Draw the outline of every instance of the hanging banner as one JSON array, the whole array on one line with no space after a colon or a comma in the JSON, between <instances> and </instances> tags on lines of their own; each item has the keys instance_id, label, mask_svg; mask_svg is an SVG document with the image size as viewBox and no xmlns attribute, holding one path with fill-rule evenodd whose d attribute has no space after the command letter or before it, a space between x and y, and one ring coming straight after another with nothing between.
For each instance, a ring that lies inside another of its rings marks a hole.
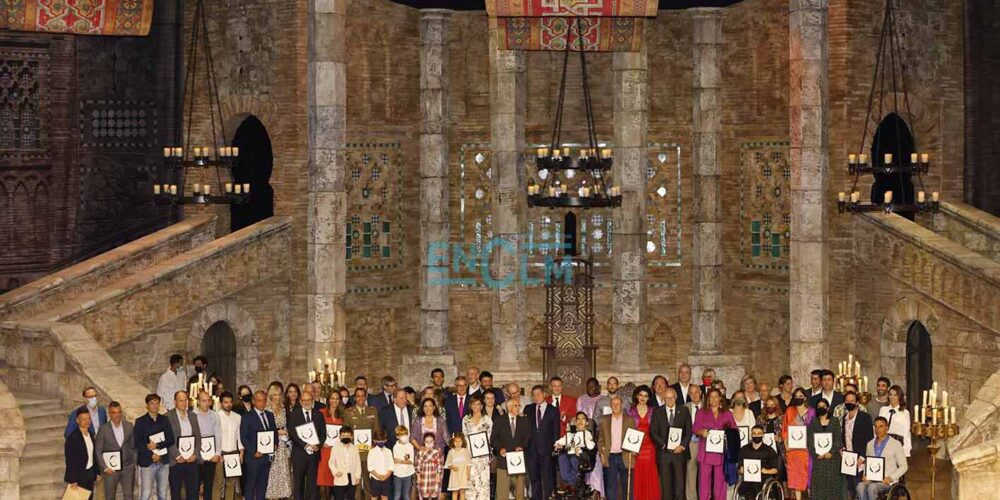
<instances>
[{"instance_id":1,"label":"hanging banner","mask_svg":"<svg viewBox=\"0 0 1000 500\"><path fill-rule=\"evenodd\" d=\"M505 50L564 51L568 41L571 51L580 51L580 42L577 30L577 21L573 18L556 17L546 18L500 18L496 19L499 46ZM644 18L584 18L579 23L583 50L589 52L599 51L610 52L633 52L641 50Z\"/></svg>"},{"instance_id":2,"label":"hanging banner","mask_svg":"<svg viewBox=\"0 0 1000 500\"><path fill-rule=\"evenodd\" d=\"M659 1L655 0L486 0L486 9L489 16L494 17L531 17L554 16L589 17L656 17Z\"/></svg>"},{"instance_id":3,"label":"hanging banner","mask_svg":"<svg viewBox=\"0 0 1000 500\"><path fill-rule=\"evenodd\" d=\"M0 29L23 31L93 35L144 36L148 35L152 24L154 0L2 0L5 9L0 19Z\"/></svg>"}]
</instances>

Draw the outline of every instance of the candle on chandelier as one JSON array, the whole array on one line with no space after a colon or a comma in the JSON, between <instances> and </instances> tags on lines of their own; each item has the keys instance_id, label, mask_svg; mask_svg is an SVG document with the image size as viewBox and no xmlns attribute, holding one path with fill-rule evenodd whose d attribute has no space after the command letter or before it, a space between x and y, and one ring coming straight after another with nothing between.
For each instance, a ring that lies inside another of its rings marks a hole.
<instances>
[{"instance_id":1,"label":"candle on chandelier","mask_svg":"<svg viewBox=\"0 0 1000 500\"><path fill-rule=\"evenodd\" d=\"M845 202L846 196L845 192L839 192L838 195L838 201L842 203Z\"/></svg>"},{"instance_id":2,"label":"candle on chandelier","mask_svg":"<svg viewBox=\"0 0 1000 500\"><path fill-rule=\"evenodd\" d=\"M232 147L232 155L235 156L239 156L239 147Z\"/></svg>"},{"instance_id":3,"label":"candle on chandelier","mask_svg":"<svg viewBox=\"0 0 1000 500\"><path fill-rule=\"evenodd\" d=\"M891 191L886 191L884 194L884 204L888 204L887 205L892 203L893 196L893 192Z\"/></svg>"},{"instance_id":4,"label":"candle on chandelier","mask_svg":"<svg viewBox=\"0 0 1000 500\"><path fill-rule=\"evenodd\" d=\"M197 158L201 156L202 148L200 147L195 147L194 150L194 154L195 158Z\"/></svg>"},{"instance_id":5,"label":"candle on chandelier","mask_svg":"<svg viewBox=\"0 0 1000 500\"><path fill-rule=\"evenodd\" d=\"M309 371L308 374L308 380L311 382L316 380L315 375L316 372L314 371Z\"/></svg>"},{"instance_id":6,"label":"candle on chandelier","mask_svg":"<svg viewBox=\"0 0 1000 500\"><path fill-rule=\"evenodd\" d=\"M923 406L927 406L928 402L928 392L929 391L925 390L923 392Z\"/></svg>"},{"instance_id":7,"label":"candle on chandelier","mask_svg":"<svg viewBox=\"0 0 1000 500\"><path fill-rule=\"evenodd\" d=\"M179 158L184 156L183 155L183 148L179 147L174 147L173 150L174 156Z\"/></svg>"},{"instance_id":8,"label":"candle on chandelier","mask_svg":"<svg viewBox=\"0 0 1000 500\"><path fill-rule=\"evenodd\" d=\"M925 201L925 192L923 191L918 191L917 196L917 202L920 203L924 203Z\"/></svg>"},{"instance_id":9,"label":"candle on chandelier","mask_svg":"<svg viewBox=\"0 0 1000 500\"><path fill-rule=\"evenodd\" d=\"M208 157L210 157L212 154L212 148L210 147L203 147L202 153L203 151L203 156Z\"/></svg>"},{"instance_id":10,"label":"candle on chandelier","mask_svg":"<svg viewBox=\"0 0 1000 500\"><path fill-rule=\"evenodd\" d=\"M205 184L202 186L203 190L203 194L207 196L210 195L210 186L209 184Z\"/></svg>"},{"instance_id":11,"label":"candle on chandelier","mask_svg":"<svg viewBox=\"0 0 1000 500\"><path fill-rule=\"evenodd\" d=\"M200 192L200 184L196 183L192 186L193 191L195 194L199 194Z\"/></svg>"},{"instance_id":12,"label":"candle on chandelier","mask_svg":"<svg viewBox=\"0 0 1000 500\"><path fill-rule=\"evenodd\" d=\"M235 194L242 194L242 185L240 184L236 184L235 187Z\"/></svg>"},{"instance_id":13,"label":"candle on chandelier","mask_svg":"<svg viewBox=\"0 0 1000 500\"><path fill-rule=\"evenodd\" d=\"M933 202L939 202L939 192L932 192L932 196L931 197Z\"/></svg>"},{"instance_id":14,"label":"candle on chandelier","mask_svg":"<svg viewBox=\"0 0 1000 500\"><path fill-rule=\"evenodd\" d=\"M172 195L176 195L177 193L177 187L176 185L172 185L171 184L170 189Z\"/></svg>"},{"instance_id":15,"label":"candle on chandelier","mask_svg":"<svg viewBox=\"0 0 1000 500\"><path fill-rule=\"evenodd\" d=\"M850 199L851 203L858 203L860 199L860 193L857 191L855 191L851 193L851 197Z\"/></svg>"},{"instance_id":16,"label":"candle on chandelier","mask_svg":"<svg viewBox=\"0 0 1000 500\"><path fill-rule=\"evenodd\" d=\"M856 164L857 160L857 156L854 154L849 154L848 157L849 164L852 165Z\"/></svg>"},{"instance_id":17,"label":"candle on chandelier","mask_svg":"<svg viewBox=\"0 0 1000 500\"><path fill-rule=\"evenodd\" d=\"M250 184L248 183L243 183L243 189L244 193L249 194L250 192Z\"/></svg>"},{"instance_id":18,"label":"candle on chandelier","mask_svg":"<svg viewBox=\"0 0 1000 500\"><path fill-rule=\"evenodd\" d=\"M916 153L911 153L910 158L910 163L913 164L917 164L918 162L918 154Z\"/></svg>"},{"instance_id":19,"label":"candle on chandelier","mask_svg":"<svg viewBox=\"0 0 1000 500\"><path fill-rule=\"evenodd\" d=\"M161 193L161 189L160 185L154 183L153 188L154 195L158 195Z\"/></svg>"},{"instance_id":20,"label":"candle on chandelier","mask_svg":"<svg viewBox=\"0 0 1000 500\"><path fill-rule=\"evenodd\" d=\"M163 154L164 158L170 157L171 156L173 152L172 148L168 147L164 147L163 150Z\"/></svg>"},{"instance_id":21,"label":"candle on chandelier","mask_svg":"<svg viewBox=\"0 0 1000 500\"><path fill-rule=\"evenodd\" d=\"M606 148L601 150L601 158L603 159L607 159L611 158L612 154L612 150L610 148Z\"/></svg>"},{"instance_id":22,"label":"candle on chandelier","mask_svg":"<svg viewBox=\"0 0 1000 500\"><path fill-rule=\"evenodd\" d=\"M851 375L851 368L854 364L854 359L853 354L849 354L848 367L848 375Z\"/></svg>"},{"instance_id":23,"label":"candle on chandelier","mask_svg":"<svg viewBox=\"0 0 1000 500\"><path fill-rule=\"evenodd\" d=\"M868 163L868 155L866 154L859 154L859 163L863 165L864 165Z\"/></svg>"},{"instance_id":24,"label":"candle on chandelier","mask_svg":"<svg viewBox=\"0 0 1000 500\"><path fill-rule=\"evenodd\" d=\"M885 153L884 156L884 163L887 165L891 165L893 160L893 156L892 153Z\"/></svg>"},{"instance_id":25,"label":"candle on chandelier","mask_svg":"<svg viewBox=\"0 0 1000 500\"><path fill-rule=\"evenodd\" d=\"M932 425L937 425L937 411L932 409Z\"/></svg>"},{"instance_id":26,"label":"candle on chandelier","mask_svg":"<svg viewBox=\"0 0 1000 500\"><path fill-rule=\"evenodd\" d=\"M554 187L549 187L548 192L550 197L555 197L556 195L556 188Z\"/></svg>"},{"instance_id":27,"label":"candle on chandelier","mask_svg":"<svg viewBox=\"0 0 1000 500\"><path fill-rule=\"evenodd\" d=\"M233 189L233 187L232 183L225 183L224 189L227 194L231 194Z\"/></svg>"},{"instance_id":28,"label":"candle on chandelier","mask_svg":"<svg viewBox=\"0 0 1000 500\"><path fill-rule=\"evenodd\" d=\"M921 163L929 163L929 154L927 153L922 153L921 156Z\"/></svg>"},{"instance_id":29,"label":"candle on chandelier","mask_svg":"<svg viewBox=\"0 0 1000 500\"><path fill-rule=\"evenodd\" d=\"M540 158L544 158L547 154L547 148L542 147L538 147L540 148L537 148L537 157Z\"/></svg>"}]
</instances>

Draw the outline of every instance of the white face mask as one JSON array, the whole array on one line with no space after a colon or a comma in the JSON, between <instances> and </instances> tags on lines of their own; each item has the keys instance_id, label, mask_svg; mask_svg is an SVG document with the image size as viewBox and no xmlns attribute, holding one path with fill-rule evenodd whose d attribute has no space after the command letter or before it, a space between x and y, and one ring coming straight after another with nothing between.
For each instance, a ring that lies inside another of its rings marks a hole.
<instances>
[{"instance_id":1,"label":"white face mask","mask_svg":"<svg viewBox=\"0 0 1000 500\"><path fill-rule=\"evenodd\" d=\"M397 437L399 442L407 443L410 441L410 437L408 434L404 434Z\"/></svg>"},{"instance_id":2,"label":"white face mask","mask_svg":"<svg viewBox=\"0 0 1000 500\"><path fill-rule=\"evenodd\" d=\"M92 408L96 408L97 404L97 398L95 397L89 397L91 398L87 398L87 401L88 407Z\"/></svg>"},{"instance_id":3,"label":"white face mask","mask_svg":"<svg viewBox=\"0 0 1000 500\"><path fill-rule=\"evenodd\" d=\"M342 397L342 404L346 406L347 406L349 402L349 398L347 397Z\"/></svg>"}]
</instances>

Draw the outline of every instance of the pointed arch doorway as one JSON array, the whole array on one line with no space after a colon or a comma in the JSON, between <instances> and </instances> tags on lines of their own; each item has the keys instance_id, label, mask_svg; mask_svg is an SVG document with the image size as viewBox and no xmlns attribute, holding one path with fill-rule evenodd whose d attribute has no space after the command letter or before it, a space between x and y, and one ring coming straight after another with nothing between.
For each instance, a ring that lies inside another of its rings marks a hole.
<instances>
[{"instance_id":1,"label":"pointed arch doorway","mask_svg":"<svg viewBox=\"0 0 1000 500\"><path fill-rule=\"evenodd\" d=\"M218 321L209 326L202 339L201 346L201 352L209 361L209 372L219 374L227 391L234 392L236 388L236 374L237 354L235 333L227 321Z\"/></svg>"},{"instance_id":2,"label":"pointed arch doorway","mask_svg":"<svg viewBox=\"0 0 1000 500\"><path fill-rule=\"evenodd\" d=\"M920 321L913 321L907 330L906 353L906 388L907 400L910 404L921 400L922 391L931 389L933 376L932 372L933 348L928 330Z\"/></svg>"}]
</instances>

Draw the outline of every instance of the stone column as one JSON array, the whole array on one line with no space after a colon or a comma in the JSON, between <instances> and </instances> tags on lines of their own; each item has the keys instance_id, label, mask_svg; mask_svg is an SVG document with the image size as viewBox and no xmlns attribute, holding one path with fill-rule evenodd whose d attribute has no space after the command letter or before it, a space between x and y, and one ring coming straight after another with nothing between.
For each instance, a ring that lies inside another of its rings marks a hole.
<instances>
[{"instance_id":1,"label":"stone column","mask_svg":"<svg viewBox=\"0 0 1000 500\"><path fill-rule=\"evenodd\" d=\"M493 147L492 208L492 224L495 241L488 245L492 249L490 273L497 284L491 291L492 301L492 330L494 346L494 363L497 371L519 371L522 367L527 353L527 335L525 327L525 292L519 255L524 238L527 208L525 172L526 167L524 129L526 102L525 54L520 51L498 50L495 19L490 19L490 58L491 142Z\"/></svg>"},{"instance_id":2,"label":"stone column","mask_svg":"<svg viewBox=\"0 0 1000 500\"><path fill-rule=\"evenodd\" d=\"M451 11L438 9L421 10L420 27L421 44L420 59L420 97L422 113L420 164L420 247L421 251L420 284L421 319L420 324L421 342L418 354L404 356L405 373L417 380L425 380L433 368L442 367L448 381L455 376L454 356L447 347L448 331L449 287L446 277L440 271L448 266L446 248L449 241L448 149L448 34Z\"/></svg>"},{"instance_id":3,"label":"stone column","mask_svg":"<svg viewBox=\"0 0 1000 500\"><path fill-rule=\"evenodd\" d=\"M346 114L345 1L309 0L308 60L307 71L309 179L308 235L307 245L308 259L307 331L308 335L307 361L320 357L326 352L343 359L346 330L344 303L346 290L345 228L347 205L344 158L338 153L346 141Z\"/></svg>"},{"instance_id":4,"label":"stone column","mask_svg":"<svg viewBox=\"0 0 1000 500\"><path fill-rule=\"evenodd\" d=\"M688 361L693 367L695 379L699 379L702 370L711 366L728 387L736 387L743 373L739 356L724 356L721 351L722 323L720 312L722 297L722 225L720 199L720 150L721 122L720 115L722 30L723 10L718 8L691 9L693 29L693 117L694 209L692 292L692 343Z\"/></svg>"},{"instance_id":5,"label":"stone column","mask_svg":"<svg viewBox=\"0 0 1000 500\"><path fill-rule=\"evenodd\" d=\"M828 164L828 78L829 66L827 42L828 0L791 0L790 5L789 32L791 171L790 340L790 372L796 380L807 380L809 371L816 367L829 366L829 349L827 343L829 299L829 267L826 193L829 181Z\"/></svg>"},{"instance_id":6,"label":"stone column","mask_svg":"<svg viewBox=\"0 0 1000 500\"><path fill-rule=\"evenodd\" d=\"M613 235L615 246L612 262L613 297L612 302L613 348L612 366L618 372L637 372L646 369L646 288L645 284L646 264L645 203L648 160L646 156L648 113L648 70L646 42L638 52L617 52L613 54L614 99L613 104L614 154L613 180L621 188L622 206L614 210L614 222Z\"/></svg>"}]
</instances>

